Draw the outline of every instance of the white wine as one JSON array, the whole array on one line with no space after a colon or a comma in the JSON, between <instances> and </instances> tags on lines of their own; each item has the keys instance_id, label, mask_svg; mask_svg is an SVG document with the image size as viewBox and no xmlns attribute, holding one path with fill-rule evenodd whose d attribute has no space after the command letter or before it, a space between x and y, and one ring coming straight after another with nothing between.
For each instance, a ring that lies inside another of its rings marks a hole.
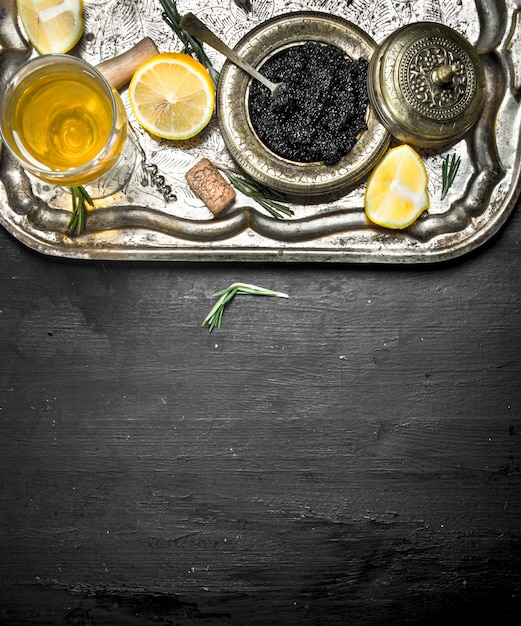
<instances>
[{"instance_id":1,"label":"white wine","mask_svg":"<svg viewBox=\"0 0 521 626\"><path fill-rule=\"evenodd\" d=\"M8 128L3 130L10 140L12 147L29 165L28 169L44 180L55 183L65 177L67 186L78 185L91 182L105 173L114 165L122 150L126 137L126 120L122 124L118 117L119 95L111 90L96 73L76 64L53 59L53 62L29 72L15 87L10 97L8 107L3 117L8 118Z\"/></svg>"}]
</instances>

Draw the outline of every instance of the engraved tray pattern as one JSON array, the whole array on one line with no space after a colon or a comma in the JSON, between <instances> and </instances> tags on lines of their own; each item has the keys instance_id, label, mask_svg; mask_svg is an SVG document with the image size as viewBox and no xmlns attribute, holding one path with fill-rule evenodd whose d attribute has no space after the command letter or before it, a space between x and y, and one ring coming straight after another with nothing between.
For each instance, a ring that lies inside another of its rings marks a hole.
<instances>
[{"instance_id":1,"label":"engraved tray pattern","mask_svg":"<svg viewBox=\"0 0 521 626\"><path fill-rule=\"evenodd\" d=\"M183 175L202 156L223 164L233 165L220 134L216 118L195 140L173 143L152 138L134 122L124 89L122 93L132 127L137 133L146 158L121 193L96 201L97 209L89 215L87 231L75 239L64 235L70 209L68 191L47 185L26 175L3 148L0 154L0 222L17 240L42 253L69 258L133 260L358 262L363 263L425 263L458 257L482 245L504 225L519 195L520 156L521 38L519 24L521 0L376 0L370 3L364 0L252 0L252 11L244 11L242 0L178 0L179 12L193 11L232 47L257 24L271 17L292 11L311 10L337 14L361 27L379 43L396 28L413 21L440 21L463 33L482 54L487 79L487 97L484 113L469 135L446 152L460 154L462 164L455 184L444 201L440 202L442 153L422 151L430 177L431 209L408 230L392 232L369 225L363 210L364 181L340 200L322 204L292 205L295 217L275 220L249 199L239 194L235 205L223 216L215 219L188 187ZM181 49L180 43L162 18L158 0L85 0L85 33L73 53L94 64L123 52L145 36L151 36L161 51ZM35 54L25 40L16 16L15 0L2 0L0 7L0 76L3 82L16 66ZM210 48L206 50L218 70L225 60Z\"/></svg>"}]
</instances>

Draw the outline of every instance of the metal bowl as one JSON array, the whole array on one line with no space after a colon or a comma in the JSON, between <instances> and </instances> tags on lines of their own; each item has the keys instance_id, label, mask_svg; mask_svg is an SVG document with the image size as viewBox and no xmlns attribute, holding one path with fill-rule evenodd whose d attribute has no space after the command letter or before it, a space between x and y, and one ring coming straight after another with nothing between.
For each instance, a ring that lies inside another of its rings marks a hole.
<instances>
[{"instance_id":1,"label":"metal bowl","mask_svg":"<svg viewBox=\"0 0 521 626\"><path fill-rule=\"evenodd\" d=\"M388 147L390 135L377 118L371 105L366 109L367 130L363 131L353 149L335 165L327 166L320 162L308 163L297 163L278 156L268 149L259 139L253 129L249 115L248 99L251 77L228 61L223 66L217 92L217 112L220 129L226 145L233 158L243 171L256 181L291 197L316 202L319 197L336 196L344 193L362 179L374 166ZM236 52L257 69L261 68L263 63L286 48L309 41L320 42L338 47L351 59L363 58L369 61L377 47L373 39L358 27L342 18L319 12L295 12L273 18L259 25L242 38L235 47Z\"/></svg>"}]
</instances>

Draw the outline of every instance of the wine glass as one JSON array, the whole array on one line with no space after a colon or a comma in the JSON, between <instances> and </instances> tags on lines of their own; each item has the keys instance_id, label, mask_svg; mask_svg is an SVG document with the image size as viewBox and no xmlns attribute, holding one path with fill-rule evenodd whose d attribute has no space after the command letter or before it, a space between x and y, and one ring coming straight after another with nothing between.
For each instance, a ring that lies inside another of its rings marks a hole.
<instances>
[{"instance_id":1,"label":"wine glass","mask_svg":"<svg viewBox=\"0 0 521 626\"><path fill-rule=\"evenodd\" d=\"M34 58L21 65L9 79L0 97L0 133L5 145L26 171L43 181L51 184L70 187L96 183L97 197L114 193L126 184L135 166L137 151L129 134L125 109L119 94L97 69L82 59L65 54L46 54Z\"/></svg>"}]
</instances>

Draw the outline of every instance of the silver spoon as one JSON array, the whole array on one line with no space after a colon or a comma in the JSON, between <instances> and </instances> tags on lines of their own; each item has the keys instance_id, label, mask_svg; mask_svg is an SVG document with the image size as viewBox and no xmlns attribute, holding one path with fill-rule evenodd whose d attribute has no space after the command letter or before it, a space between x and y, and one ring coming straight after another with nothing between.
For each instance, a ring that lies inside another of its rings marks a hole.
<instances>
[{"instance_id":1,"label":"silver spoon","mask_svg":"<svg viewBox=\"0 0 521 626\"><path fill-rule=\"evenodd\" d=\"M234 50L229 47L220 39L202 22L193 14L189 12L187 12L180 20L180 27L193 36L206 43L216 50L224 55L227 59L250 75L270 90L273 98L277 92L285 83L274 83L261 74L254 68L240 57Z\"/></svg>"}]
</instances>

